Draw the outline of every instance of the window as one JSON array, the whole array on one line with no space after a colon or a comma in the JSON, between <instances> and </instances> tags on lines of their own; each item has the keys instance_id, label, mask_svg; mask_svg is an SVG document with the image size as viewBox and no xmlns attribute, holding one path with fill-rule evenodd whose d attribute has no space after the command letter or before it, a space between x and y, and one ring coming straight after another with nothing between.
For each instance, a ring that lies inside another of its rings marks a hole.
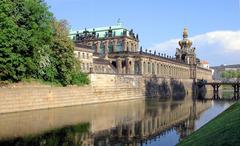
<instances>
[{"instance_id":1,"label":"window","mask_svg":"<svg viewBox=\"0 0 240 146\"><path fill-rule=\"evenodd\" d=\"M83 57L81 58L85 59L85 53L82 53L82 54Z\"/></svg>"},{"instance_id":2,"label":"window","mask_svg":"<svg viewBox=\"0 0 240 146\"><path fill-rule=\"evenodd\" d=\"M87 70L89 70L89 63L87 63Z\"/></svg>"},{"instance_id":3,"label":"window","mask_svg":"<svg viewBox=\"0 0 240 146\"><path fill-rule=\"evenodd\" d=\"M151 70L150 72L151 68L150 63L148 63L148 73L151 73Z\"/></svg>"},{"instance_id":4,"label":"window","mask_svg":"<svg viewBox=\"0 0 240 146\"><path fill-rule=\"evenodd\" d=\"M85 65L84 62L82 67L84 67L81 69L85 70Z\"/></svg>"},{"instance_id":5,"label":"window","mask_svg":"<svg viewBox=\"0 0 240 146\"><path fill-rule=\"evenodd\" d=\"M103 42L101 42L99 53L101 54L105 54L105 46Z\"/></svg>"},{"instance_id":6,"label":"window","mask_svg":"<svg viewBox=\"0 0 240 146\"><path fill-rule=\"evenodd\" d=\"M82 57L81 56L80 52L78 52L78 58Z\"/></svg>"},{"instance_id":7,"label":"window","mask_svg":"<svg viewBox=\"0 0 240 146\"><path fill-rule=\"evenodd\" d=\"M113 44L114 43L110 42L108 48L109 53L112 53L114 51L113 48Z\"/></svg>"},{"instance_id":8,"label":"window","mask_svg":"<svg viewBox=\"0 0 240 146\"><path fill-rule=\"evenodd\" d=\"M119 52L123 51L123 45L121 41L118 41L117 46L117 52Z\"/></svg>"},{"instance_id":9,"label":"window","mask_svg":"<svg viewBox=\"0 0 240 146\"><path fill-rule=\"evenodd\" d=\"M149 73L148 72L148 64L146 62L145 66L146 64L145 69L145 74Z\"/></svg>"},{"instance_id":10,"label":"window","mask_svg":"<svg viewBox=\"0 0 240 146\"><path fill-rule=\"evenodd\" d=\"M155 66L153 62L152 65L152 74L155 74Z\"/></svg>"},{"instance_id":11,"label":"window","mask_svg":"<svg viewBox=\"0 0 240 146\"><path fill-rule=\"evenodd\" d=\"M94 51L95 52L97 52L97 46L98 45L94 44L93 43L92 48Z\"/></svg>"},{"instance_id":12,"label":"window","mask_svg":"<svg viewBox=\"0 0 240 146\"><path fill-rule=\"evenodd\" d=\"M87 59L89 59L89 54L87 52Z\"/></svg>"}]
</instances>

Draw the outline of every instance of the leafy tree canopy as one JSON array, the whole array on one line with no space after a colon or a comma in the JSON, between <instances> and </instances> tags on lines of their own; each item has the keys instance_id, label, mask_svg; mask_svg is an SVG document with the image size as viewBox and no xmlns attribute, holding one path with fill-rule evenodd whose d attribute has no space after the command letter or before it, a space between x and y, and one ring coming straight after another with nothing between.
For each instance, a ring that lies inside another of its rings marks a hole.
<instances>
[{"instance_id":1,"label":"leafy tree canopy","mask_svg":"<svg viewBox=\"0 0 240 146\"><path fill-rule=\"evenodd\" d=\"M223 72L222 71L221 77L224 78L228 79L235 78L240 78L240 71L238 70L228 70Z\"/></svg>"},{"instance_id":2,"label":"leafy tree canopy","mask_svg":"<svg viewBox=\"0 0 240 146\"><path fill-rule=\"evenodd\" d=\"M34 78L52 82L57 82L66 85L74 83L81 84L77 81L73 81L76 76L80 76L80 78L84 78L86 83L88 82L85 75L81 73L78 67L78 63L75 58L73 52L74 47L71 40L68 37L68 26L66 21L59 21L55 20L52 13L48 10L49 8L43 0L1 0L0 3L0 71L0 81L7 81L18 82L25 78Z\"/></svg>"}]
</instances>

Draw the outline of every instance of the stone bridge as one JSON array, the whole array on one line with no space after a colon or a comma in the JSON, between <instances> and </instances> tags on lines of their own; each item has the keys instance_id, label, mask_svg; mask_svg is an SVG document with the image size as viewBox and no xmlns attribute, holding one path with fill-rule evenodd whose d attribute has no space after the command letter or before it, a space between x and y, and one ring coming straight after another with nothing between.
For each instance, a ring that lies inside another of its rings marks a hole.
<instances>
[{"instance_id":1,"label":"stone bridge","mask_svg":"<svg viewBox=\"0 0 240 146\"><path fill-rule=\"evenodd\" d=\"M239 100L240 98L240 82L207 82L201 81L197 83L197 86L200 88L204 86L210 85L211 87L212 85L213 91L213 95L212 99L216 100L217 99L222 99L224 98L220 98L219 93L219 87L222 85L228 85L233 87L233 92L234 94L232 98L230 99L235 100Z\"/></svg>"}]
</instances>

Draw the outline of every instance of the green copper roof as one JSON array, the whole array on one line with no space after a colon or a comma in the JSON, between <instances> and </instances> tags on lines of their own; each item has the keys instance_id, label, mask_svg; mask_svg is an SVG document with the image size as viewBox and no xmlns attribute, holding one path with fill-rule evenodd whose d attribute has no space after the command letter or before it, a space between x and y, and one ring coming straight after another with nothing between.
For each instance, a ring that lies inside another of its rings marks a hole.
<instances>
[{"instance_id":1,"label":"green copper roof","mask_svg":"<svg viewBox=\"0 0 240 146\"><path fill-rule=\"evenodd\" d=\"M111 27L112 33L115 33L115 36L122 36L123 34L124 29L127 33L127 36L129 36L129 30L127 30L127 29L123 27L122 22L121 24L118 20L118 23L116 25L105 27L89 28L84 29L80 30L70 31L70 36L73 40L74 35L75 37L77 33L82 34L84 34L82 33L86 30L90 32L88 33L92 33L94 30L98 36L98 38L104 38L106 34L109 30Z\"/></svg>"}]
</instances>

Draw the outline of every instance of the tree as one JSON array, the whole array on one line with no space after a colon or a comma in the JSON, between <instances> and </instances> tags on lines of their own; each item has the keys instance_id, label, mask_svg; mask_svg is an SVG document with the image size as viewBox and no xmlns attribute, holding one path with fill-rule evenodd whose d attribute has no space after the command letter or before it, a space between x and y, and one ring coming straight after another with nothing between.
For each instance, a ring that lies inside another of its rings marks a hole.
<instances>
[{"instance_id":1,"label":"tree","mask_svg":"<svg viewBox=\"0 0 240 146\"><path fill-rule=\"evenodd\" d=\"M66 20L57 21L56 19L53 20L54 34L53 44L52 46L53 50L53 54L52 54L54 59L53 60L57 73L56 77L60 82L61 84L65 85L70 84L72 79L72 75L75 70L75 69L77 66L77 62L75 57L74 56L74 46L72 40L68 37L69 33L69 26Z\"/></svg>"},{"instance_id":2,"label":"tree","mask_svg":"<svg viewBox=\"0 0 240 146\"><path fill-rule=\"evenodd\" d=\"M226 78L226 72L225 71L221 73L221 77L224 78Z\"/></svg>"},{"instance_id":3,"label":"tree","mask_svg":"<svg viewBox=\"0 0 240 146\"><path fill-rule=\"evenodd\" d=\"M80 64L79 60L76 59L74 53L74 45L71 39L68 37L69 33L69 26L67 21L66 20L62 20L58 21L55 18L53 21L54 32L53 47L52 45L53 51L53 56L56 69L57 73L56 77L59 82L64 85L73 84L81 85L83 84L87 84L90 82L86 74L82 73L80 70Z\"/></svg>"},{"instance_id":4,"label":"tree","mask_svg":"<svg viewBox=\"0 0 240 146\"><path fill-rule=\"evenodd\" d=\"M0 3L0 65L0 81L9 81L16 82L20 81L24 78L31 78L40 79L46 81L62 83L62 85L77 84L81 84L90 83L86 75L80 72L79 62L77 60L74 56L74 47L73 43L68 36L69 32L69 28L67 23L65 20L57 21L53 16L51 12L49 12L48 7L42 0L1 0Z\"/></svg>"},{"instance_id":5,"label":"tree","mask_svg":"<svg viewBox=\"0 0 240 146\"><path fill-rule=\"evenodd\" d=\"M229 70L222 72L221 77L225 79L227 79L238 78L239 80L240 76L240 71L234 70Z\"/></svg>"},{"instance_id":6,"label":"tree","mask_svg":"<svg viewBox=\"0 0 240 146\"><path fill-rule=\"evenodd\" d=\"M48 8L45 3L40 0L1 0L0 3L0 53L0 80L20 81L25 77L33 77L38 78L42 72L46 71L44 68L48 66L49 55L51 51L50 47L52 38L52 28L51 24L52 18L52 14L48 10ZM41 65L45 63L45 66Z\"/></svg>"},{"instance_id":7,"label":"tree","mask_svg":"<svg viewBox=\"0 0 240 146\"><path fill-rule=\"evenodd\" d=\"M240 78L240 71L238 71L237 74L237 78Z\"/></svg>"}]
</instances>

